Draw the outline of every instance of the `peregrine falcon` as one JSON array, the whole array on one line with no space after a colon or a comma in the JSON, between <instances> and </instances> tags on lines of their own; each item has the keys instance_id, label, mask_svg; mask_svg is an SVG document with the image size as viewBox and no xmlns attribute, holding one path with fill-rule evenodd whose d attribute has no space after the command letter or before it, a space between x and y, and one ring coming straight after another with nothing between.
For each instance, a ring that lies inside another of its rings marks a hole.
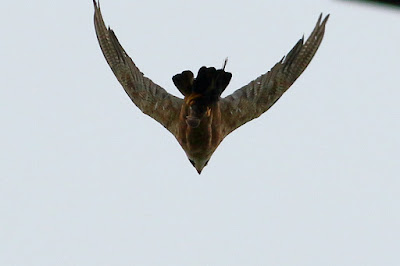
<instances>
[{"instance_id":1,"label":"peregrine falcon","mask_svg":"<svg viewBox=\"0 0 400 266\"><path fill-rule=\"evenodd\" d=\"M188 70L173 76L172 81L184 97L179 98L172 95L143 75L122 47L112 29L105 27L100 8L97 2L93 0L95 12L94 17L95 30L102 51L107 62L118 80L132 101L142 112L156 120L175 136L188 158L199 174L209 161L216 148L227 135L242 125L258 117L269 109L296 80L302 73L308 65L316 52L323 38L326 25L329 15L322 20L322 14L320 15L315 27L308 39L304 43L304 37L299 40L288 54L272 67L272 69L226 97L221 99L221 94L229 84L232 74L225 71L225 65L221 70L213 67L201 67L196 77Z\"/></svg>"}]
</instances>

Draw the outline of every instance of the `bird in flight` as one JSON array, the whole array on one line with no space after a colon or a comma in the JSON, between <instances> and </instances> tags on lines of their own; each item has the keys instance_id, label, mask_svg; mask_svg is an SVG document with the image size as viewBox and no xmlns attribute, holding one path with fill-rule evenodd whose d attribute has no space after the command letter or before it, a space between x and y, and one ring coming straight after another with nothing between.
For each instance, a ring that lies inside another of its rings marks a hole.
<instances>
[{"instance_id":1,"label":"bird in flight","mask_svg":"<svg viewBox=\"0 0 400 266\"><path fill-rule=\"evenodd\" d=\"M158 85L143 75L122 47L112 29L106 27L103 20L99 4L93 0L95 12L94 19L95 30L102 51L107 62L118 80L132 101L142 112L156 120L175 136L188 158L199 174L207 164L217 147L227 135L242 125L258 117L269 109L296 80L302 73L308 65L319 47L324 35L325 28L329 15L323 19L321 14L312 33L304 43L304 37L298 41L289 53L273 66L271 70L252 81L225 98L221 98L221 94L229 84L232 74L225 71L225 65L221 70L213 67L201 67L196 77L191 71L187 70L172 77L172 81L184 97L183 99L171 95Z\"/></svg>"}]
</instances>

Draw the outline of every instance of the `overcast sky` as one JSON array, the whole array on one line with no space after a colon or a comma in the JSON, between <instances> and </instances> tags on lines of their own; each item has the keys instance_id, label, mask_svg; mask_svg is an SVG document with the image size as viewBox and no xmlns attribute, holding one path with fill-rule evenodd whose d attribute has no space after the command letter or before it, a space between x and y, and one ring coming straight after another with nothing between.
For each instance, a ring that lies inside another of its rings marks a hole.
<instances>
[{"instance_id":1,"label":"overcast sky","mask_svg":"<svg viewBox=\"0 0 400 266\"><path fill-rule=\"evenodd\" d=\"M173 75L187 69L197 72L202 65L221 67L225 57L230 57L226 70L233 73L233 78L224 95L229 94L268 70L289 51L304 33L307 37L314 27L320 12L331 14L321 46L308 68L285 95L264 115L238 129L223 141L200 177L191 165L175 138L157 122L144 115L131 102L107 65L95 37L92 1L21 0L4 2L0 11L2 34L0 45L0 72L0 265L301 265L400 265L400 165L400 109L399 104L400 10L333 0L270 1L264 0L230 1L226 0L182 1L176 0L120 1L102 0L101 7L106 24L114 29L121 43L137 65L148 77L174 95L180 96L171 79Z\"/></svg>"}]
</instances>

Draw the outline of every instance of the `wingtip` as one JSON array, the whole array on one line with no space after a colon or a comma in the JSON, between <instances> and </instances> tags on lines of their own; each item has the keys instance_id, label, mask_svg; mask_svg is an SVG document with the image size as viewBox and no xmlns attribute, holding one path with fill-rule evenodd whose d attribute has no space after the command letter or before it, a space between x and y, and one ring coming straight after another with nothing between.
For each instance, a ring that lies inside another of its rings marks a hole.
<instances>
[{"instance_id":1,"label":"wingtip","mask_svg":"<svg viewBox=\"0 0 400 266\"><path fill-rule=\"evenodd\" d=\"M330 16L330 14L327 14L322 23L322 24L326 24Z\"/></svg>"},{"instance_id":2,"label":"wingtip","mask_svg":"<svg viewBox=\"0 0 400 266\"><path fill-rule=\"evenodd\" d=\"M318 19L319 23L320 22L322 18L323 14L321 11L319 18Z\"/></svg>"},{"instance_id":3,"label":"wingtip","mask_svg":"<svg viewBox=\"0 0 400 266\"><path fill-rule=\"evenodd\" d=\"M319 18L317 22L317 25L323 26L322 25L326 24L330 16L330 14L328 14L324 17L323 21L322 18L323 14L321 11ZM320 21L322 20L322 22Z\"/></svg>"},{"instance_id":4,"label":"wingtip","mask_svg":"<svg viewBox=\"0 0 400 266\"><path fill-rule=\"evenodd\" d=\"M317 25L318 26L320 26L325 25L329 18L329 17L331 14L326 15L322 21L323 12L322 14L322 11L318 18Z\"/></svg>"},{"instance_id":5,"label":"wingtip","mask_svg":"<svg viewBox=\"0 0 400 266\"><path fill-rule=\"evenodd\" d=\"M98 0L93 0L93 4L95 8L96 9L100 9L100 1Z\"/></svg>"}]
</instances>

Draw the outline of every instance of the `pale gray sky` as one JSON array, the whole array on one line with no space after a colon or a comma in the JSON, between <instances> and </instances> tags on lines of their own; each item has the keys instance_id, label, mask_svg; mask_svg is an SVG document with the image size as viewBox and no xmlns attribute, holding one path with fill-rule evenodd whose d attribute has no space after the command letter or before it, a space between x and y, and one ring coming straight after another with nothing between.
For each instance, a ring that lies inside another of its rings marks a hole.
<instances>
[{"instance_id":1,"label":"pale gray sky","mask_svg":"<svg viewBox=\"0 0 400 266\"><path fill-rule=\"evenodd\" d=\"M200 177L190 164L175 138L155 121L144 115L131 103L103 58L94 32L92 1L4 1L0 10L0 21L2 25L0 78L0 265L331 265L400 265L400 192L399 139L400 131L399 84L400 10L330 0L274 1L208 1L126 1L102 0L101 5L106 24L111 25L125 49L144 73L172 94L179 95L170 78L186 68L196 72L201 65L221 67L225 57L229 57L227 70L234 74L226 93L230 93L268 70L289 51L304 33L307 37L314 27L320 12L331 13L322 45L307 70L270 111L234 132L224 140Z\"/></svg>"}]
</instances>

